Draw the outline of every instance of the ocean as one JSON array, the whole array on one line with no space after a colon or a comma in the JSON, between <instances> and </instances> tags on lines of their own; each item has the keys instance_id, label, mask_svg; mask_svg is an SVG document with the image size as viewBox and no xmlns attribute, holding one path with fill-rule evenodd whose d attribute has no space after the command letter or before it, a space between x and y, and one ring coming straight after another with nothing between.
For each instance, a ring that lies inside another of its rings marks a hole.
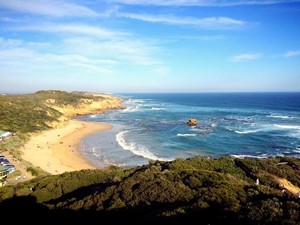
<instances>
[{"instance_id":1,"label":"ocean","mask_svg":"<svg viewBox=\"0 0 300 225\"><path fill-rule=\"evenodd\" d=\"M220 157L224 156L262 158L276 156L287 156L300 158L300 93L174 93L160 94L118 94L124 101L126 109L109 111L103 114L80 116L78 120L89 121L97 121L109 123L114 125L113 129L88 136L81 142L81 149L84 155L98 166L103 167L113 165L125 167L129 167L146 164L151 160L173 160L177 158L190 158L196 156ZM188 118L194 118L198 120L197 126L187 126Z\"/></svg>"}]
</instances>

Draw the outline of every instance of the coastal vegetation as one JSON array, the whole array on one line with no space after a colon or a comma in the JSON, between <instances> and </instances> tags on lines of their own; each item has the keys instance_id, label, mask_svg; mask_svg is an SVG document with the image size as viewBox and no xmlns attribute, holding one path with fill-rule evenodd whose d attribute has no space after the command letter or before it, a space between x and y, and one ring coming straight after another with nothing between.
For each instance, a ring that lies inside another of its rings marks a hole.
<instances>
[{"instance_id":1,"label":"coastal vegetation","mask_svg":"<svg viewBox=\"0 0 300 225\"><path fill-rule=\"evenodd\" d=\"M36 168L28 162L25 162L22 158L20 149L32 136L39 132L60 126L64 126L67 123L69 119L79 115L102 112L108 109L121 108L121 101L113 96L102 94L86 92L68 92L56 90L51 90L47 91L41 91L31 94L10 95L0 94L0 130L12 132L13 136L4 141L0 141L0 154L7 152L15 158L23 163L27 169L34 176L45 173L40 168Z\"/></svg>"},{"instance_id":2,"label":"coastal vegetation","mask_svg":"<svg viewBox=\"0 0 300 225\"><path fill-rule=\"evenodd\" d=\"M65 222L71 224L99 222L108 223L152 224L158 222L178 224L238 224L253 225L264 224L269 225L273 224L298 225L300 220L300 200L297 194L300 184L300 160L296 158L276 157L261 159L240 159L229 157L212 158L208 157L196 157L187 159L179 158L170 162L157 161L153 160L146 165L127 169L116 167L110 167L100 170L84 170L73 172L68 172L58 175L50 175L29 164L25 164L27 169L36 177L31 180L5 186L0 189L0 208L2 216L13 213L18 216L13 218L15 222L41 223L39 216L49 223ZM89 110L104 110L99 106L107 99L102 95L94 95L81 92L71 93L59 91L41 91L34 94L22 95L0 96L0 129L14 132L16 135L0 143L0 151L8 151L21 161L20 153L17 149L29 139L30 134L51 128L56 124L63 123L70 117L87 112L86 108L96 102L97 108L89 108Z\"/></svg>"},{"instance_id":3,"label":"coastal vegetation","mask_svg":"<svg viewBox=\"0 0 300 225\"><path fill-rule=\"evenodd\" d=\"M113 167L101 170L86 170L65 173L60 175L38 177L32 180L14 185L0 188L0 212L9 212L13 205L20 215L32 212L43 216L51 221L64 221L76 223L80 221L125 222L147 224L157 222L164 222L198 224L281 224L295 225L300 223L300 201L295 194L286 189L278 182L279 177L288 180L295 184L299 184L299 172L300 163L299 159L278 157L265 159L237 159L226 157L215 159L207 157L197 157L189 159L178 159L171 162L152 161L147 165L129 169L124 169ZM261 181L258 185L249 172Z\"/></svg>"},{"instance_id":4,"label":"coastal vegetation","mask_svg":"<svg viewBox=\"0 0 300 225\"><path fill-rule=\"evenodd\" d=\"M13 132L24 133L35 132L51 128L51 122L58 121L61 116L64 114L56 109L54 107L61 106L67 106L78 107L81 103L89 101L101 101L105 99L101 96L88 95L87 93L79 92L71 93L63 91L39 91L33 94L13 95L0 95L0 129Z\"/></svg>"}]
</instances>

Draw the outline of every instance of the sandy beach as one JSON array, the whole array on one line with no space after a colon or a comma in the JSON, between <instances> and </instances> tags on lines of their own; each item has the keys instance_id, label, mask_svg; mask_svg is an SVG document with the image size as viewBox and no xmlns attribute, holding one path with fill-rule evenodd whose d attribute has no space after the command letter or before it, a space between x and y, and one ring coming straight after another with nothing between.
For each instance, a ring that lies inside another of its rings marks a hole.
<instances>
[{"instance_id":1,"label":"sandy beach","mask_svg":"<svg viewBox=\"0 0 300 225\"><path fill-rule=\"evenodd\" d=\"M25 144L25 145L21 150L23 153L22 158L36 166L51 174L60 174L64 172L85 169L93 169L98 168L83 156L80 150L80 144L83 138L88 135L97 132L113 128L112 125L98 122L85 122L74 120L70 120L66 126L45 131L42 132L31 137L31 140Z\"/></svg>"}]
</instances>

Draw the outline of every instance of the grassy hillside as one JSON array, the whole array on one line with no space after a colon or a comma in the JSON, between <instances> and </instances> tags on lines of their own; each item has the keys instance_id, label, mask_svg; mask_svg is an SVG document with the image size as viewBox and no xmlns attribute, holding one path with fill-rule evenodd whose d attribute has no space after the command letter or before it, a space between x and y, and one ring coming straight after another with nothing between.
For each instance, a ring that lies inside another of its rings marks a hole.
<instances>
[{"instance_id":1,"label":"grassy hillside","mask_svg":"<svg viewBox=\"0 0 300 225\"><path fill-rule=\"evenodd\" d=\"M40 91L33 94L19 95L0 95L0 129L7 131L23 133L34 132L41 130L49 129L49 122L57 121L60 116L62 116L62 113L52 108L48 103L53 103L57 106L71 105L75 107L80 104L83 98L94 100L92 99L102 100L104 97L95 97L91 95L85 95L82 93L70 93L62 91Z\"/></svg>"},{"instance_id":2,"label":"grassy hillside","mask_svg":"<svg viewBox=\"0 0 300 225\"><path fill-rule=\"evenodd\" d=\"M19 160L23 161L20 156L21 153L18 150L28 139L31 133L33 133L48 129L52 127L58 126L69 119L79 115L102 112L108 109L121 108L121 100L109 95L83 92L73 92L71 93L63 91L51 90L49 91L40 91L32 94L12 95L0 95L0 130L12 132L18 134L8 139L0 142L0 153L5 152L9 153ZM25 162L27 168L33 166Z\"/></svg>"},{"instance_id":3,"label":"grassy hillside","mask_svg":"<svg viewBox=\"0 0 300 225\"><path fill-rule=\"evenodd\" d=\"M15 213L19 214L22 221L39 222L32 217L25 221L23 215L29 214L40 215L49 222L88 223L94 221L105 224L120 222L127 224L153 224L161 222L171 224L283 224L293 225L300 223L300 199L288 190L284 191L277 179L284 178L290 181L295 185L299 185L300 175L300 160L292 158L274 158L257 160L253 159L244 159L222 158L216 159L197 157L190 159L178 159L172 162L165 162L153 161L147 165L131 169L109 168L105 170L90 170L68 173L60 175L41 177L26 183L21 183L15 186L8 186L0 189L0 209L2 213L9 212L13 208ZM258 186L255 182L255 178L259 178L261 182Z\"/></svg>"}]
</instances>

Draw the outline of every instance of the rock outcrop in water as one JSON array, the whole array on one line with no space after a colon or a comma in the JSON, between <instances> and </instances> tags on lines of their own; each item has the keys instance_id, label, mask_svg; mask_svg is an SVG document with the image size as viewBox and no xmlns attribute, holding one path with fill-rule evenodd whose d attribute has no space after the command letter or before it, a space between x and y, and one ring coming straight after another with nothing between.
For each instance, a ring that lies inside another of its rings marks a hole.
<instances>
[{"instance_id":1,"label":"rock outcrop in water","mask_svg":"<svg viewBox=\"0 0 300 225\"><path fill-rule=\"evenodd\" d=\"M197 120L193 118L191 118L187 121L187 125L192 126L196 126L197 124Z\"/></svg>"}]
</instances>

